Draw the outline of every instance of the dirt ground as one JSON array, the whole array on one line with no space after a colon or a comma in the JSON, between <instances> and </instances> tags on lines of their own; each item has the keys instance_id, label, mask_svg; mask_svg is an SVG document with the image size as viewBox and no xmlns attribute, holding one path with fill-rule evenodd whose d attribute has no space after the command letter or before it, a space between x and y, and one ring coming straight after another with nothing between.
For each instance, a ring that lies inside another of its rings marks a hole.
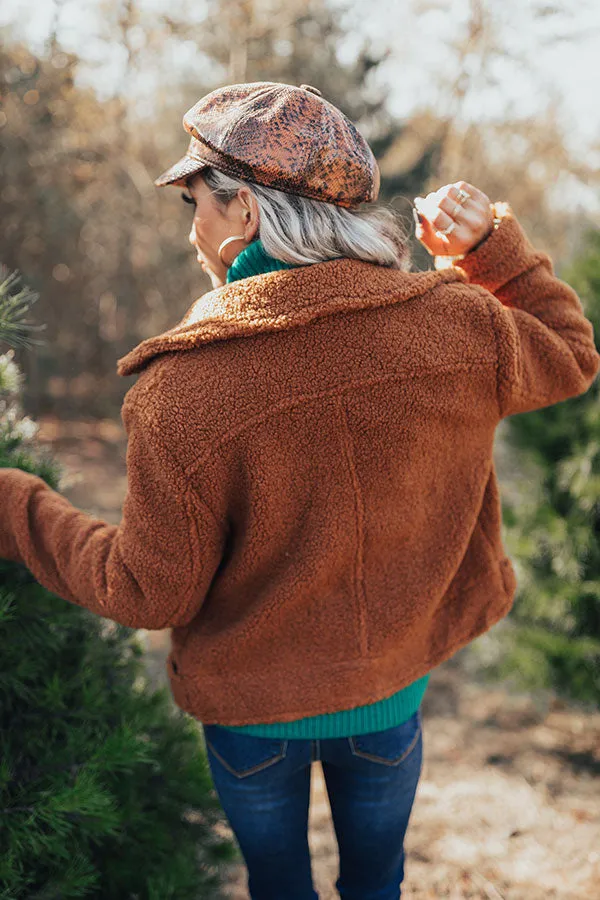
<instances>
[{"instance_id":1,"label":"dirt ground","mask_svg":"<svg viewBox=\"0 0 600 900\"><path fill-rule=\"evenodd\" d=\"M406 842L407 858L403 896L410 900L467 900L600 900L600 714L586 714L548 696L536 697L510 694L507 690L476 684L466 676L459 656L434 671L424 702L424 766ZM49 446L66 471L65 495L79 508L118 525L126 489L125 434L119 421L59 423L54 417L41 418L38 438ZM308 831L315 887L321 900L334 900L338 896L333 886L338 874L338 854L320 762L313 763ZM149 673L154 683L166 683L165 661L170 632L142 632L147 645ZM222 896L238 900L248 900L246 869L240 861L229 868ZM222 828L231 834L225 819Z\"/></svg>"}]
</instances>

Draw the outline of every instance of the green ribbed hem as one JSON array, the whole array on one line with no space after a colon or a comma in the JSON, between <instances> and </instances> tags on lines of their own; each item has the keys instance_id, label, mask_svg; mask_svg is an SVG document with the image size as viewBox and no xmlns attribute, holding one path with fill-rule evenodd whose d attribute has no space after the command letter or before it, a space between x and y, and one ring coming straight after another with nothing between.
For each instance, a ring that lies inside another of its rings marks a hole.
<instances>
[{"instance_id":1,"label":"green ribbed hem","mask_svg":"<svg viewBox=\"0 0 600 900\"><path fill-rule=\"evenodd\" d=\"M386 729L404 723L416 712L420 705L431 675L427 674L389 697L375 703L327 714L304 718L290 722L259 724L244 726L220 726L232 731L263 737L299 738L332 738L347 737Z\"/></svg>"}]
</instances>

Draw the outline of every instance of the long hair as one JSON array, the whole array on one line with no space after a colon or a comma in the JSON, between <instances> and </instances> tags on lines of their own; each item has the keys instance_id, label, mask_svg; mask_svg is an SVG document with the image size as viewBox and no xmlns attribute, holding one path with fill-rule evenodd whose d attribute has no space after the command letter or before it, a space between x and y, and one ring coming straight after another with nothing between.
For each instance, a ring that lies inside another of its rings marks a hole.
<instances>
[{"instance_id":1,"label":"long hair","mask_svg":"<svg viewBox=\"0 0 600 900\"><path fill-rule=\"evenodd\" d=\"M373 209L351 210L329 203L282 191L230 176L210 166L199 173L220 204L225 206L236 196L239 189L244 186L251 190L259 206L259 237L267 253L278 260L297 265L308 265L342 257L348 257L397 269L408 271L411 264L409 239L399 214L388 208L378 207Z\"/></svg>"}]
</instances>

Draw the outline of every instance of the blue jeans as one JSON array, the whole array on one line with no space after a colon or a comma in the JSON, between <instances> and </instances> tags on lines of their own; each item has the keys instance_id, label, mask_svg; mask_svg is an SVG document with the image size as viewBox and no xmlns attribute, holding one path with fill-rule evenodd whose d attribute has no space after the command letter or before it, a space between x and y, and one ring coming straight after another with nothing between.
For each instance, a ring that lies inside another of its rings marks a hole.
<instances>
[{"instance_id":1,"label":"blue jeans","mask_svg":"<svg viewBox=\"0 0 600 900\"><path fill-rule=\"evenodd\" d=\"M340 857L339 876L335 885L342 900L398 900L404 873L404 840L422 766L422 732L420 709L407 722L385 730L349 737L312 740L268 738L233 732L215 724L203 725L207 753L213 784L248 869L248 888L251 900L319 900L312 881L308 836L311 765L315 759L321 760Z\"/></svg>"}]
</instances>

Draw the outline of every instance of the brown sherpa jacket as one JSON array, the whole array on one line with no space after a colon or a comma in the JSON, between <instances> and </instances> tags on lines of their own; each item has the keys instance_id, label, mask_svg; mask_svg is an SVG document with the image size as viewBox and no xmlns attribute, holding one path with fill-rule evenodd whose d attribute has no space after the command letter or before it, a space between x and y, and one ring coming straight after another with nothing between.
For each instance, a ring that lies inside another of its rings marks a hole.
<instances>
[{"instance_id":1,"label":"brown sherpa jacket","mask_svg":"<svg viewBox=\"0 0 600 900\"><path fill-rule=\"evenodd\" d=\"M458 264L440 271L404 272L346 259L253 276L209 292L196 301L178 325L141 343L118 362L119 375L141 374L123 399L122 418L128 437L128 489L118 527L81 512L39 478L10 468L0 472L0 556L23 562L43 585L62 597L126 626L173 630L168 667L175 702L203 722L239 725L292 720L376 702L418 678L495 624L510 609L516 589L515 573L502 544L500 499L492 455L495 430L501 418L554 404L587 392L600 367L591 326L573 289L555 276L549 256L534 249L507 204L495 205L503 220L490 237Z\"/></svg>"}]
</instances>

